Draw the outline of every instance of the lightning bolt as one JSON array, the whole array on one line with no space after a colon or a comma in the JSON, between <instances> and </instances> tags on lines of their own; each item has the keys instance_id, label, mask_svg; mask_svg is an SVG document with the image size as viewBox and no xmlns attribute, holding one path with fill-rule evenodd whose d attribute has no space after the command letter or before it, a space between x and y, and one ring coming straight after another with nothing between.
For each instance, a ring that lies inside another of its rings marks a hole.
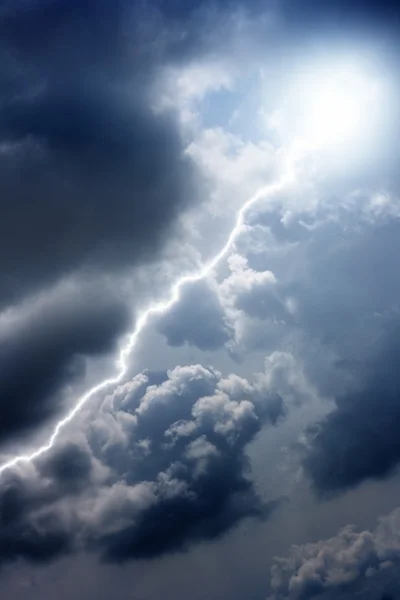
<instances>
[{"instance_id":1,"label":"lightning bolt","mask_svg":"<svg viewBox=\"0 0 400 600\"><path fill-rule=\"evenodd\" d=\"M80 397L73 409L62 419L56 424L47 443L30 453L15 456L0 466L0 475L21 463L29 463L48 452L53 447L62 431L74 418L93 396L109 386L114 386L122 382L128 370L128 358L135 347L142 332L152 316L165 313L179 300L181 288L186 284L196 282L207 277L226 255L241 232L244 224L245 216L249 209L260 200L272 195L280 191L295 179L294 169L295 147L288 154L287 163L282 175L275 183L264 186L258 189L253 196L248 199L237 213L235 225L222 249L207 263L202 266L197 272L183 276L171 287L169 299L152 304L145 311L141 313L136 322L135 328L131 333L126 344L120 351L117 362L119 369L115 376L105 379L88 390L84 395Z\"/></svg>"}]
</instances>

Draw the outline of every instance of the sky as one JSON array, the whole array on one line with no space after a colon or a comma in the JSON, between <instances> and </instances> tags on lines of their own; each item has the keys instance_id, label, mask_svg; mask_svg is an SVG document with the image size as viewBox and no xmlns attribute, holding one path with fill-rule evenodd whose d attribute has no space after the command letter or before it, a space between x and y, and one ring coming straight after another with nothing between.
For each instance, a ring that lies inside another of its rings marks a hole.
<instances>
[{"instance_id":1,"label":"sky","mask_svg":"<svg viewBox=\"0 0 400 600\"><path fill-rule=\"evenodd\" d=\"M395 600L400 598L400 374L400 283L397 264L400 250L399 105L400 9L397 2L281 0L0 0L0 597L22 600L107 600L312 600Z\"/></svg>"}]
</instances>

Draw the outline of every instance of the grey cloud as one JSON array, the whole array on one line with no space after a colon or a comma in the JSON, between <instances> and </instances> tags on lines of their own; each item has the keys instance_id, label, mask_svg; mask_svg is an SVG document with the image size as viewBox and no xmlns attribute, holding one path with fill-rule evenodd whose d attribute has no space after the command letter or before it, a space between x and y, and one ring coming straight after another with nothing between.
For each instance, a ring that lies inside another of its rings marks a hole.
<instances>
[{"instance_id":1,"label":"grey cloud","mask_svg":"<svg viewBox=\"0 0 400 600\"><path fill-rule=\"evenodd\" d=\"M97 97L105 92L89 92L89 97L84 100L85 91L76 89L70 99L71 92L63 90L54 99L36 98L15 117L19 130L12 141L5 140L1 154L1 195L7 204L1 224L1 267L4 274L2 293L5 297L56 279L77 269L117 269L144 259L159 246L176 213L189 200L194 198L192 168L180 155L181 150L178 135L168 120L162 117L153 117L140 106L135 113L134 100L129 108L112 106L113 99ZM55 143L65 145L51 151L49 137L57 135L57 127L50 123L51 111L56 111L54 119L63 129ZM45 141L34 141L36 134Z\"/></svg>"},{"instance_id":2,"label":"grey cloud","mask_svg":"<svg viewBox=\"0 0 400 600\"><path fill-rule=\"evenodd\" d=\"M159 386L151 386L151 377L142 396L142 381L139 385L141 398L136 396L135 383L132 395L128 383L126 396L116 396L121 408L115 412L115 420L127 429L122 437L126 442L131 465L128 477L131 486L147 481L156 497L126 529L102 537L96 542L110 560L125 560L131 557L148 557L185 547L196 540L209 539L218 536L246 516L262 517L268 514L273 505L263 504L254 491L249 475L244 449L265 421L274 421L282 411L282 404L278 404L275 396L262 388L237 377L224 378L216 371L196 365L189 367L177 367L168 374L168 379ZM116 447L111 443L105 451L110 458L115 456ZM122 456L113 461L115 468L120 469ZM132 448L128 440L131 435L137 441ZM131 416L130 420L123 414L126 410ZM96 433L97 424L92 425Z\"/></svg>"},{"instance_id":3,"label":"grey cloud","mask_svg":"<svg viewBox=\"0 0 400 600\"><path fill-rule=\"evenodd\" d=\"M306 376L321 397L334 398L336 406L323 420L308 427L303 464L317 491L322 494L342 491L369 478L383 478L394 472L400 459L398 436L399 413L397 409L399 392L398 368L399 294L397 257L399 242L398 202L389 193L386 197L357 193L334 201L322 197L318 210L310 209L308 218L302 210L285 223L284 231L288 230L288 238L275 237L275 249L269 255L277 281L275 288L278 297L288 299L292 304L290 319L278 342L282 348L289 345L295 355L301 355ZM307 224L303 238L291 239L291 229L297 230L300 220ZM242 340L251 348L250 330L247 326L247 336L242 334Z\"/></svg>"},{"instance_id":4,"label":"grey cloud","mask_svg":"<svg viewBox=\"0 0 400 600\"><path fill-rule=\"evenodd\" d=\"M399 508L395 510L387 516L380 518L379 523L374 531L357 531L354 526L347 525L335 536L327 540L291 547L288 556L276 558L271 570L271 594L267 600L304 600L311 598L331 600L342 598L365 598L369 600L374 598L397 597L399 590L399 581L396 575L400 558L399 533Z\"/></svg>"},{"instance_id":5,"label":"grey cloud","mask_svg":"<svg viewBox=\"0 0 400 600\"><path fill-rule=\"evenodd\" d=\"M168 58L168 40L172 42L167 23L161 28L151 27L151 14L143 13L143 22L133 19L135 7L126 2L46 2L20 2L0 15L2 66L1 70L0 149L1 193L3 208L0 230L0 265L3 275L0 291L2 302L80 269L115 269L144 260L160 248L179 210L198 199L201 183L192 163L185 157L176 119L172 114L155 114L152 109L151 87L155 73ZM157 39L166 49L165 55L157 53ZM146 37L146 15L150 22ZM159 12L160 26L164 16Z\"/></svg>"},{"instance_id":6,"label":"grey cloud","mask_svg":"<svg viewBox=\"0 0 400 600\"><path fill-rule=\"evenodd\" d=\"M158 330L166 336L168 343L172 346L179 346L185 344L194 345L203 350L214 350L223 346L234 333L227 320L224 309L216 291L209 287L206 281L193 284L189 284L182 290L180 301L158 320Z\"/></svg>"},{"instance_id":7,"label":"grey cloud","mask_svg":"<svg viewBox=\"0 0 400 600\"><path fill-rule=\"evenodd\" d=\"M97 286L91 288L82 284L78 286L60 286L47 295L34 298L19 308L4 313L0 322L0 442L11 441L15 436L40 425L64 406L63 390L66 383L70 384L85 372L87 357L104 354L115 349L115 341L128 325L129 317L126 307L114 294L104 292L99 298Z\"/></svg>"},{"instance_id":8,"label":"grey cloud","mask_svg":"<svg viewBox=\"0 0 400 600\"><path fill-rule=\"evenodd\" d=\"M53 511L47 510L45 515L40 515L40 507L51 503L53 494L41 484L23 481L18 477L7 478L3 483L0 501L1 532L0 537L0 563L13 562L22 558L32 562L43 563L64 555L70 551L70 534L65 526Z\"/></svg>"},{"instance_id":9,"label":"grey cloud","mask_svg":"<svg viewBox=\"0 0 400 600\"><path fill-rule=\"evenodd\" d=\"M165 63L174 60L170 49L184 28L185 16L177 14L172 21L161 9L153 11L124 0L83 0L79 2L38 0L0 3L0 192L2 209L0 223L0 320L7 320L10 311L17 316L13 327L0 332L2 348L0 355L0 441L12 441L14 436L40 425L62 408L64 386L84 374L86 359L113 349L116 339L129 325L126 299L109 292L107 280L117 287L117 276L131 267L155 258L172 229L179 211L198 200L202 184L193 164L185 156L177 118L172 112L157 113L152 109L154 97L153 82ZM68 300L53 292L68 279L83 289ZM87 281L92 281L95 292L88 290ZM45 300L38 307L36 295ZM194 39L200 33L193 28Z\"/></svg>"},{"instance_id":10,"label":"grey cloud","mask_svg":"<svg viewBox=\"0 0 400 600\"><path fill-rule=\"evenodd\" d=\"M399 357L399 346L398 342L399 324L397 318L395 322L389 321L388 326L390 330L384 336L371 360L362 365L359 388L351 390L345 395L336 398L336 408L309 431L309 445L303 463L307 473L311 476L317 490L322 493L339 491L358 484L368 478L382 478L392 473L400 460L400 445L398 441L398 430L400 421L399 398L399 382L397 365ZM349 365L353 375L357 370L357 366Z\"/></svg>"},{"instance_id":11,"label":"grey cloud","mask_svg":"<svg viewBox=\"0 0 400 600\"><path fill-rule=\"evenodd\" d=\"M386 222L360 227L358 231L352 228L335 243L329 242L329 253L322 250L322 238L318 243L318 258L313 261L312 277L309 281L310 289L298 286L299 310L295 318L307 334L333 355L329 378L317 371L312 363L308 363L307 371L323 394L335 396L336 408L310 430L304 465L318 490L323 493L338 491L355 485L367 478L380 478L392 473L400 458L396 431L399 418L398 404L399 384L397 365L399 353L398 336L399 326L398 281L395 255L398 244L399 224L398 219L391 219Z\"/></svg>"},{"instance_id":12,"label":"grey cloud","mask_svg":"<svg viewBox=\"0 0 400 600\"><path fill-rule=\"evenodd\" d=\"M358 221L356 210L352 220L345 223L329 223L313 236L307 248L307 259L311 266L307 285L297 284L297 296L299 300L299 319L308 331L336 348L343 358L349 358L346 353L353 354L352 338L362 351L362 345L358 342L368 326L372 334L377 316L396 315L398 285L397 281L395 256L398 245L399 222L397 218L376 219L376 223L368 224Z\"/></svg>"},{"instance_id":13,"label":"grey cloud","mask_svg":"<svg viewBox=\"0 0 400 600\"><path fill-rule=\"evenodd\" d=\"M257 271L248 267L246 259L242 256L235 254L228 258L231 274L220 283L203 281L185 286L178 303L158 320L158 330L165 335L169 344L173 346L183 345L185 342L196 346L202 350L215 350L225 345L235 356L235 346L241 330L243 318L253 319L264 342L265 350L265 327L260 332L260 321L267 321L272 327L292 322L291 316L277 292L277 282L273 273L267 270Z\"/></svg>"},{"instance_id":14,"label":"grey cloud","mask_svg":"<svg viewBox=\"0 0 400 600\"><path fill-rule=\"evenodd\" d=\"M92 461L88 452L77 444L71 443L64 447L58 452L54 452L48 461L44 462L41 468L40 473L42 477L47 478L55 483L62 493L68 495L83 491L88 484L91 478L93 467Z\"/></svg>"},{"instance_id":15,"label":"grey cloud","mask_svg":"<svg viewBox=\"0 0 400 600\"><path fill-rule=\"evenodd\" d=\"M232 254L228 260L231 273L221 284L221 290L220 292L226 307L238 311L242 311L251 317L259 320L284 321L290 320L290 315L286 309L284 304L278 293L278 283L275 274L270 270L255 270L250 267L246 258L237 254Z\"/></svg>"},{"instance_id":16,"label":"grey cloud","mask_svg":"<svg viewBox=\"0 0 400 600\"><path fill-rule=\"evenodd\" d=\"M234 375L224 377L216 370L197 365L176 368L164 375L143 373L118 388L105 399L95 414L89 414L87 442L79 435L76 440L59 446L38 461L36 469L31 465L19 474L6 473L0 499L8 526L0 532L0 546L4 538L3 563L20 557L35 561L36 536L40 535L45 547L49 539L47 554L41 560L56 558L62 553L85 548L112 562L154 557L165 553L186 549L195 542L218 537L245 518L267 518L280 500L264 501L254 489L245 449L263 425L275 423L284 413L283 401L269 386L268 378L261 374L253 383ZM25 534L26 548L5 551L8 535L20 540Z\"/></svg>"}]
</instances>

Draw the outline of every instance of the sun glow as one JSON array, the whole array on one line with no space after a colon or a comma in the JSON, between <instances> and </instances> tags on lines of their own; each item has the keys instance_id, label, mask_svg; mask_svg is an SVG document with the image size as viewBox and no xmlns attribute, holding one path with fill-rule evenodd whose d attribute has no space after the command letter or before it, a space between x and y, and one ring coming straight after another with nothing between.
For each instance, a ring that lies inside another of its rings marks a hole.
<instances>
[{"instance_id":1,"label":"sun glow","mask_svg":"<svg viewBox=\"0 0 400 600\"><path fill-rule=\"evenodd\" d=\"M379 103L380 87L376 81L353 69L342 69L324 79L312 82L304 100L305 126L305 136L316 146L329 146L344 143L362 138L364 132L371 127L371 122L374 118Z\"/></svg>"},{"instance_id":2,"label":"sun glow","mask_svg":"<svg viewBox=\"0 0 400 600\"><path fill-rule=\"evenodd\" d=\"M392 108L388 103L390 82L385 80L385 75L361 60L336 61L325 57L318 60L312 59L304 62L285 77L281 92L278 96L278 105L268 114L267 123L268 129L278 134L278 142L286 147L292 144L294 140L300 141L312 151L322 151L335 161L335 154L351 156L362 156L366 146L371 146L379 136L379 131L387 113Z\"/></svg>"}]
</instances>

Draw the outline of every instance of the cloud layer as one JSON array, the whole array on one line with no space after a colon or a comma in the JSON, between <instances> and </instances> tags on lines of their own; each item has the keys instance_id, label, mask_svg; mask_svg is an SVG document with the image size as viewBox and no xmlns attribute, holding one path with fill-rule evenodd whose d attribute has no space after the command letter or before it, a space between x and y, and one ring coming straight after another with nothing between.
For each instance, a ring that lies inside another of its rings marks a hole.
<instances>
[{"instance_id":1,"label":"cloud layer","mask_svg":"<svg viewBox=\"0 0 400 600\"><path fill-rule=\"evenodd\" d=\"M173 115L154 113L151 107L152 73L161 62L157 54L151 55L151 48L157 45L157 30L151 32L149 40L142 40L144 56L134 51L134 36L140 36L140 30L128 33L126 20L134 24L126 2L96 2L84 0L80 3L18 3L0 16L3 61L1 71L0 149L1 195L5 204L0 227L2 283L0 291L3 302L14 295L55 280L78 269L113 269L136 263L159 248L177 213L196 196L193 167L183 155L183 147Z\"/></svg>"},{"instance_id":2,"label":"cloud layer","mask_svg":"<svg viewBox=\"0 0 400 600\"><path fill-rule=\"evenodd\" d=\"M399 312L398 255L400 237L397 168L398 147L388 102L381 132L354 163L345 147L335 157L305 153L293 165L294 180L253 206L227 257L204 280L183 287L179 300L144 331L125 382L92 399L63 430L51 450L36 460L2 473L0 492L0 566L23 561L37 564L84 552L110 564L167 557L206 544L218 554L217 540L250 517L268 545L278 543L272 534L274 508L286 509L275 489L292 489L304 476L318 497L343 493L369 479L384 479L396 473L400 458L398 397ZM339 15L346 14L348 25L361 11L369 27L375 15L395 15L385 2L378 11L369 2L313 8L308 1L266 7L264 2L177 2L120 0L17 0L0 3L0 273L0 450L7 453L45 435L42 426L65 414L80 392L111 372L118 346L135 322L135 314L155 293L167 298L169 284L181 265L197 264L223 246L237 210L257 189L283 174L290 151L285 146L296 111L286 121L280 98L292 74L315 53L322 57L336 28L344 35ZM399 590L395 575L399 560L399 513L397 509L370 532L347 526L329 540L300 544L275 561L271 576L271 600L397 597ZM164 370L137 372L153 349L152 366ZM263 467L258 479L253 476L250 456ZM381 57L391 55L391 27ZM238 555L247 553L246 531ZM281 469L285 458L297 468ZM275 128L279 113L283 129ZM299 40L308 42L300 53Z\"/></svg>"}]
</instances>

